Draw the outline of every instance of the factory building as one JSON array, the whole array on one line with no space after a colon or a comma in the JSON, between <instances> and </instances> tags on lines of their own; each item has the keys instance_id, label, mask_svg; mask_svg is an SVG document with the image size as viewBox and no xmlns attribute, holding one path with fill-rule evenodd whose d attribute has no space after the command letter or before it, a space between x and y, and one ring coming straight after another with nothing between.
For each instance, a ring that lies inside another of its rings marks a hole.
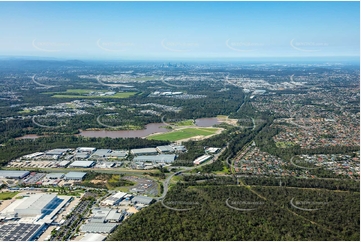
<instances>
[{"instance_id":1,"label":"factory building","mask_svg":"<svg viewBox=\"0 0 361 242\"><path fill-rule=\"evenodd\" d=\"M132 148L131 153L136 156L145 155L157 155L158 153L158 152L156 148L143 148L139 149L133 149Z\"/></svg>"},{"instance_id":2,"label":"factory building","mask_svg":"<svg viewBox=\"0 0 361 242\"><path fill-rule=\"evenodd\" d=\"M193 162L195 165L198 165L210 159L211 158L213 157L210 155L204 155L202 156L201 156L195 159Z\"/></svg>"},{"instance_id":3,"label":"factory building","mask_svg":"<svg viewBox=\"0 0 361 242\"><path fill-rule=\"evenodd\" d=\"M119 213L116 209L114 209L110 211L106 218L106 221L110 223L117 223L123 220L124 219L124 215L123 213Z\"/></svg>"},{"instance_id":4,"label":"factory building","mask_svg":"<svg viewBox=\"0 0 361 242\"><path fill-rule=\"evenodd\" d=\"M83 152L78 152L76 153L75 154L74 159L77 160L82 160L86 159L90 157L89 153Z\"/></svg>"},{"instance_id":5,"label":"factory building","mask_svg":"<svg viewBox=\"0 0 361 242\"><path fill-rule=\"evenodd\" d=\"M168 146L157 146L156 148L159 153L166 154L174 153L175 151L173 148L173 147L166 145Z\"/></svg>"},{"instance_id":6,"label":"factory building","mask_svg":"<svg viewBox=\"0 0 361 242\"><path fill-rule=\"evenodd\" d=\"M63 178L65 174L63 173L50 173L46 175L46 178L49 179L59 180Z\"/></svg>"},{"instance_id":7,"label":"factory building","mask_svg":"<svg viewBox=\"0 0 361 242\"><path fill-rule=\"evenodd\" d=\"M75 161L69 165L69 167L78 168L87 168L91 167L95 165L95 162L93 161Z\"/></svg>"},{"instance_id":8,"label":"factory building","mask_svg":"<svg viewBox=\"0 0 361 242\"><path fill-rule=\"evenodd\" d=\"M209 154L214 154L219 152L220 148L212 147L208 147L210 148L205 149L205 152Z\"/></svg>"},{"instance_id":9,"label":"factory building","mask_svg":"<svg viewBox=\"0 0 361 242\"><path fill-rule=\"evenodd\" d=\"M106 223L106 218L108 215L111 209L105 208L94 208L92 211L92 217L90 219L90 223Z\"/></svg>"},{"instance_id":10,"label":"factory building","mask_svg":"<svg viewBox=\"0 0 361 242\"><path fill-rule=\"evenodd\" d=\"M79 241L103 241L105 240L107 236L99 234L93 233L88 233L86 234L85 234L83 238Z\"/></svg>"},{"instance_id":11,"label":"factory building","mask_svg":"<svg viewBox=\"0 0 361 242\"><path fill-rule=\"evenodd\" d=\"M125 195L128 195L124 192L118 192L114 194L109 197L108 197L103 201L101 203L102 205L107 206L112 206L116 205L121 201L122 201Z\"/></svg>"},{"instance_id":12,"label":"factory building","mask_svg":"<svg viewBox=\"0 0 361 242\"><path fill-rule=\"evenodd\" d=\"M119 224L113 223L89 223L85 224L80 227L80 231L84 233L110 233L114 231L118 225Z\"/></svg>"},{"instance_id":13,"label":"factory building","mask_svg":"<svg viewBox=\"0 0 361 242\"><path fill-rule=\"evenodd\" d=\"M0 241L36 241L41 235L54 220L56 216L66 205L70 203L73 198L70 196L63 196L60 198L53 194L47 194L43 193L28 196L21 199L17 199L3 209L0 213L0 221L5 221L0 224Z\"/></svg>"},{"instance_id":14,"label":"factory building","mask_svg":"<svg viewBox=\"0 0 361 242\"><path fill-rule=\"evenodd\" d=\"M83 180L87 173L83 172L70 172L65 175L65 180L81 180L79 181Z\"/></svg>"},{"instance_id":15,"label":"factory building","mask_svg":"<svg viewBox=\"0 0 361 242\"><path fill-rule=\"evenodd\" d=\"M109 157L115 158L124 159L127 157L129 152L126 150L113 150Z\"/></svg>"},{"instance_id":16,"label":"factory building","mask_svg":"<svg viewBox=\"0 0 361 242\"><path fill-rule=\"evenodd\" d=\"M105 158L110 156L112 151L109 149L100 149L96 150L92 155L92 158Z\"/></svg>"},{"instance_id":17,"label":"factory building","mask_svg":"<svg viewBox=\"0 0 361 242\"><path fill-rule=\"evenodd\" d=\"M188 151L187 150L185 146L181 145L172 145L172 146L175 151L175 152L180 153Z\"/></svg>"},{"instance_id":18,"label":"factory building","mask_svg":"<svg viewBox=\"0 0 361 242\"><path fill-rule=\"evenodd\" d=\"M36 157L38 157L44 155L44 153L42 152L37 152L35 153L23 156L23 158L28 159L32 159Z\"/></svg>"},{"instance_id":19,"label":"factory building","mask_svg":"<svg viewBox=\"0 0 361 242\"><path fill-rule=\"evenodd\" d=\"M98 162L95 167L96 168L111 168L115 166L115 163L113 162Z\"/></svg>"},{"instance_id":20,"label":"factory building","mask_svg":"<svg viewBox=\"0 0 361 242\"><path fill-rule=\"evenodd\" d=\"M51 156L49 155L53 156L55 155L57 156L61 156L63 155L71 149L51 149L53 150L46 151L45 154Z\"/></svg>"},{"instance_id":21,"label":"factory building","mask_svg":"<svg viewBox=\"0 0 361 242\"><path fill-rule=\"evenodd\" d=\"M122 192L118 192L110 196L101 202L102 205L107 206L113 206L118 204L127 194L127 193Z\"/></svg>"},{"instance_id":22,"label":"factory building","mask_svg":"<svg viewBox=\"0 0 361 242\"><path fill-rule=\"evenodd\" d=\"M143 156L138 156L133 159L134 162L145 162L162 163L170 163L174 162L176 156L173 154L161 154L161 155Z\"/></svg>"},{"instance_id":23,"label":"factory building","mask_svg":"<svg viewBox=\"0 0 361 242\"><path fill-rule=\"evenodd\" d=\"M20 171L4 170L0 170L0 178L18 179L21 179L29 175L31 173L28 171Z\"/></svg>"},{"instance_id":24,"label":"factory building","mask_svg":"<svg viewBox=\"0 0 361 242\"><path fill-rule=\"evenodd\" d=\"M75 150L77 150L77 152L81 152L92 153L96 151L97 149L93 147L79 147Z\"/></svg>"},{"instance_id":25,"label":"factory building","mask_svg":"<svg viewBox=\"0 0 361 242\"><path fill-rule=\"evenodd\" d=\"M92 215L90 219L90 223L116 223L122 220L124 216L124 214L117 211L117 209L101 208L96 208L92 209Z\"/></svg>"},{"instance_id":26,"label":"factory building","mask_svg":"<svg viewBox=\"0 0 361 242\"><path fill-rule=\"evenodd\" d=\"M23 202L17 206L14 210L15 213L17 213L18 217L34 217L38 215L44 214L48 214L62 202L62 199L57 198L57 196L53 194L36 194L34 195L26 198L25 197Z\"/></svg>"},{"instance_id":27,"label":"factory building","mask_svg":"<svg viewBox=\"0 0 361 242\"><path fill-rule=\"evenodd\" d=\"M58 163L59 168L60 167L65 167L72 162L65 160Z\"/></svg>"},{"instance_id":28,"label":"factory building","mask_svg":"<svg viewBox=\"0 0 361 242\"><path fill-rule=\"evenodd\" d=\"M154 201L154 199L149 197L141 196L137 196L133 197L131 201L132 201L132 203L136 204L141 203L139 204L149 205L153 203Z\"/></svg>"}]
</instances>

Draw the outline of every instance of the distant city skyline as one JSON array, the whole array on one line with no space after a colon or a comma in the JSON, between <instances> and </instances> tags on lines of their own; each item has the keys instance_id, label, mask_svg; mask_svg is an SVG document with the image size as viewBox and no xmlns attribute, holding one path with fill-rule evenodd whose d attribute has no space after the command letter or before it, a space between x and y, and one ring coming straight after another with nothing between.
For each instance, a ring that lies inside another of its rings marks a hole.
<instances>
[{"instance_id":1,"label":"distant city skyline","mask_svg":"<svg viewBox=\"0 0 361 242\"><path fill-rule=\"evenodd\" d=\"M20 56L52 58L121 60L153 60L172 59L186 60L207 59L211 60L222 59L239 60L253 58L266 58L347 57L360 57L360 2L354 2L0 2L0 56Z\"/></svg>"}]
</instances>

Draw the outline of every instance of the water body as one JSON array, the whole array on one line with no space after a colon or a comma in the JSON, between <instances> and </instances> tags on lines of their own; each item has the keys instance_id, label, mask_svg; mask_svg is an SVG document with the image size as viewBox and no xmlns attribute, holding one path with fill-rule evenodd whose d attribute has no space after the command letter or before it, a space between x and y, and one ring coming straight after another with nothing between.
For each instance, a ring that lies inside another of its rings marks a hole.
<instances>
[{"instance_id":1,"label":"water body","mask_svg":"<svg viewBox=\"0 0 361 242\"><path fill-rule=\"evenodd\" d=\"M199 127L210 127L217 124L219 124L222 122L219 122L217 118L199 118L201 119L196 119L195 121L195 125Z\"/></svg>"},{"instance_id":2,"label":"water body","mask_svg":"<svg viewBox=\"0 0 361 242\"><path fill-rule=\"evenodd\" d=\"M100 137L121 138L126 138L145 137L151 134L158 133L164 133L172 131L170 130L165 128L161 128L161 126L165 127L165 124L161 123L150 123L152 124L147 124L145 129L141 130L130 130L108 131L104 130L90 131L86 131L80 130L80 136L89 137ZM203 118L199 119L196 119L195 124L199 127L208 127L221 123L216 119L218 118Z\"/></svg>"},{"instance_id":3,"label":"water body","mask_svg":"<svg viewBox=\"0 0 361 242\"><path fill-rule=\"evenodd\" d=\"M141 130L129 130L109 131L104 130L90 131L81 131L79 135L86 137L101 137L120 138L127 138L144 137L154 133L163 133L168 132L171 130L165 128L161 128L161 126L165 126L165 124L161 123L150 123L152 124L147 124L145 129Z\"/></svg>"}]
</instances>

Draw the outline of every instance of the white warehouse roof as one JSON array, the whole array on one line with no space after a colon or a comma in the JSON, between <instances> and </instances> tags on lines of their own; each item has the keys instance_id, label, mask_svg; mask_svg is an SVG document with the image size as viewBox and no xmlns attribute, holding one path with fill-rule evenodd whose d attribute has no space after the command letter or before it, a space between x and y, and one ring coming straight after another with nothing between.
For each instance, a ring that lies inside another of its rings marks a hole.
<instances>
[{"instance_id":1,"label":"white warehouse roof","mask_svg":"<svg viewBox=\"0 0 361 242\"><path fill-rule=\"evenodd\" d=\"M211 155L204 155L202 156L201 156L197 158L193 161L193 163L198 165L199 164L200 164L204 162L212 157Z\"/></svg>"},{"instance_id":2,"label":"white warehouse roof","mask_svg":"<svg viewBox=\"0 0 361 242\"><path fill-rule=\"evenodd\" d=\"M159 162L169 163L173 162L175 159L175 155L173 154L161 154L161 155L143 156L138 156L133 159L133 161L138 162L152 162L161 163Z\"/></svg>"},{"instance_id":3,"label":"white warehouse roof","mask_svg":"<svg viewBox=\"0 0 361 242\"><path fill-rule=\"evenodd\" d=\"M103 201L102 200L102 204L107 205L113 205L118 202L126 195L128 194L123 192L119 192L115 194L110 196Z\"/></svg>"},{"instance_id":4,"label":"white warehouse roof","mask_svg":"<svg viewBox=\"0 0 361 242\"><path fill-rule=\"evenodd\" d=\"M106 236L104 235L99 234L95 233L88 233L79 241L101 241L105 240Z\"/></svg>"},{"instance_id":5,"label":"white warehouse roof","mask_svg":"<svg viewBox=\"0 0 361 242\"><path fill-rule=\"evenodd\" d=\"M92 152L98 149L94 148L95 147L78 147L77 150L80 151L88 152Z\"/></svg>"},{"instance_id":6,"label":"white warehouse roof","mask_svg":"<svg viewBox=\"0 0 361 242\"><path fill-rule=\"evenodd\" d=\"M93 161L74 161L71 165L70 163L70 167L83 167L85 168L93 166L96 163Z\"/></svg>"},{"instance_id":7,"label":"white warehouse roof","mask_svg":"<svg viewBox=\"0 0 361 242\"><path fill-rule=\"evenodd\" d=\"M156 148L142 148L140 149L133 149L132 148L131 153L135 155L140 154L157 154L158 152Z\"/></svg>"}]
</instances>

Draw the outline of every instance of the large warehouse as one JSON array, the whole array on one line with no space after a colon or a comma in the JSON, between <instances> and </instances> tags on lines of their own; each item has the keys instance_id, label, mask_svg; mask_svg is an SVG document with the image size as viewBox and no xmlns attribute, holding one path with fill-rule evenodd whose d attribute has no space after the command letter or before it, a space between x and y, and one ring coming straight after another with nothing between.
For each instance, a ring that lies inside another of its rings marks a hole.
<instances>
[{"instance_id":1,"label":"large warehouse","mask_svg":"<svg viewBox=\"0 0 361 242\"><path fill-rule=\"evenodd\" d=\"M88 233L86 234L85 234L83 238L79 241L102 241L106 239L106 236L104 235L93 233Z\"/></svg>"},{"instance_id":2,"label":"large warehouse","mask_svg":"<svg viewBox=\"0 0 361 242\"><path fill-rule=\"evenodd\" d=\"M28 171L21 171L5 170L0 170L0 178L4 178L17 179L21 179L25 177L31 173Z\"/></svg>"},{"instance_id":3,"label":"large warehouse","mask_svg":"<svg viewBox=\"0 0 361 242\"><path fill-rule=\"evenodd\" d=\"M51 149L53 150L49 150L44 153L47 155L56 155L61 156L63 155L71 149Z\"/></svg>"},{"instance_id":4,"label":"large warehouse","mask_svg":"<svg viewBox=\"0 0 361 242\"><path fill-rule=\"evenodd\" d=\"M79 152L85 152L92 153L96 151L97 149L93 147L78 147L76 150Z\"/></svg>"},{"instance_id":5,"label":"large warehouse","mask_svg":"<svg viewBox=\"0 0 361 242\"><path fill-rule=\"evenodd\" d=\"M127 157L129 152L126 150L113 150L111 154L110 153L110 157L119 158L119 159L123 159Z\"/></svg>"},{"instance_id":6,"label":"large warehouse","mask_svg":"<svg viewBox=\"0 0 361 242\"><path fill-rule=\"evenodd\" d=\"M69 167L80 168L87 168L91 167L95 165L95 162L93 161L75 161L69 165Z\"/></svg>"},{"instance_id":7,"label":"large warehouse","mask_svg":"<svg viewBox=\"0 0 361 242\"><path fill-rule=\"evenodd\" d=\"M50 173L46 175L46 178L49 179L54 179L59 180L63 178L65 174L63 173Z\"/></svg>"},{"instance_id":8,"label":"large warehouse","mask_svg":"<svg viewBox=\"0 0 361 242\"><path fill-rule=\"evenodd\" d=\"M117 223L88 223L86 224L85 224L80 227L80 231L84 233L109 233L113 232L118 225Z\"/></svg>"},{"instance_id":9,"label":"large warehouse","mask_svg":"<svg viewBox=\"0 0 361 242\"><path fill-rule=\"evenodd\" d=\"M159 153L167 154L172 153L173 153L176 151L173 149L174 148L168 145L165 146L157 146L156 149L157 149Z\"/></svg>"},{"instance_id":10,"label":"large warehouse","mask_svg":"<svg viewBox=\"0 0 361 242\"><path fill-rule=\"evenodd\" d=\"M122 192L118 192L110 196L101 202L101 204L107 206L107 205L111 206L116 205L128 194L126 193Z\"/></svg>"},{"instance_id":11,"label":"large warehouse","mask_svg":"<svg viewBox=\"0 0 361 242\"><path fill-rule=\"evenodd\" d=\"M132 201L132 203L136 204L138 203L146 205L150 205L151 204L155 201L154 199L150 197L140 196L137 196L133 197L131 201Z\"/></svg>"},{"instance_id":12,"label":"large warehouse","mask_svg":"<svg viewBox=\"0 0 361 242\"><path fill-rule=\"evenodd\" d=\"M24 199L24 201L13 210L18 214L18 217L32 217L43 214L47 214L50 212L62 202L62 199L57 198L57 196L53 194L36 194Z\"/></svg>"},{"instance_id":13,"label":"large warehouse","mask_svg":"<svg viewBox=\"0 0 361 242\"><path fill-rule=\"evenodd\" d=\"M136 156L145 155L154 155L158 154L158 152L156 148L143 148L139 149L133 149L132 148L131 153Z\"/></svg>"},{"instance_id":14,"label":"large warehouse","mask_svg":"<svg viewBox=\"0 0 361 242\"><path fill-rule=\"evenodd\" d=\"M211 158L213 157L210 155L204 155L202 156L201 156L197 158L192 162L196 165L197 165L201 164L206 161L210 159Z\"/></svg>"},{"instance_id":15,"label":"large warehouse","mask_svg":"<svg viewBox=\"0 0 361 242\"><path fill-rule=\"evenodd\" d=\"M87 173L83 172L70 172L65 175L65 180L83 180Z\"/></svg>"},{"instance_id":16,"label":"large warehouse","mask_svg":"<svg viewBox=\"0 0 361 242\"><path fill-rule=\"evenodd\" d=\"M95 151L92 155L93 158L105 158L110 156L112 151L109 149L99 149Z\"/></svg>"},{"instance_id":17,"label":"large warehouse","mask_svg":"<svg viewBox=\"0 0 361 242\"><path fill-rule=\"evenodd\" d=\"M161 155L143 156L138 156L133 159L133 161L138 162L145 162L162 163L170 163L174 162L176 156L173 154L161 154Z\"/></svg>"}]
</instances>

